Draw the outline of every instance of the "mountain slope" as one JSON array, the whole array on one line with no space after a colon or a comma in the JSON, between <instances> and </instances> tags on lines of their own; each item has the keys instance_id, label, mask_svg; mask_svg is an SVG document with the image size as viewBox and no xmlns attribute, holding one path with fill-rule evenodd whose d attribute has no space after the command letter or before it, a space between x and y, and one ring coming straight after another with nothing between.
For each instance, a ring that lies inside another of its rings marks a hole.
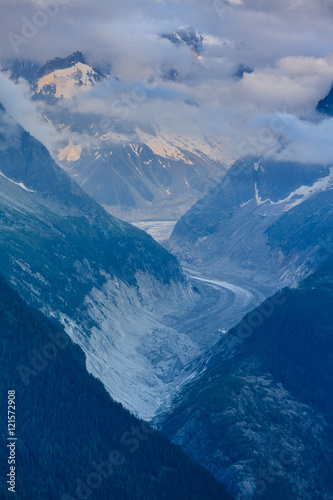
<instances>
[{"instance_id":1,"label":"mountain slope","mask_svg":"<svg viewBox=\"0 0 333 500\"><path fill-rule=\"evenodd\" d=\"M92 117L88 118L87 125L90 135L94 134L93 147L87 151L83 151L71 158L71 148L59 153L59 163L81 186L84 190L101 204L111 213L125 220L132 221L153 219L175 221L192 206L195 201L202 196L207 189L217 183L225 170L218 159L210 157L209 153L199 151L200 144L196 145L178 138L175 146L172 138L156 133L147 134L138 129L120 133L115 130L104 133L100 130L99 121ZM78 120L72 118L74 124Z\"/></svg>"},{"instance_id":2,"label":"mountain slope","mask_svg":"<svg viewBox=\"0 0 333 500\"><path fill-rule=\"evenodd\" d=\"M297 163L252 159L236 162L227 173L221 183L194 206L176 225L169 241L168 248L188 265L195 265L207 270L252 280L270 286L272 291L299 281L319 265L322 243L319 236L329 234L332 230L332 170L328 166L316 165L304 165Z\"/></svg>"},{"instance_id":3,"label":"mountain slope","mask_svg":"<svg viewBox=\"0 0 333 500\"><path fill-rule=\"evenodd\" d=\"M318 499L333 499L332 467L333 449L332 431L333 419L333 402L331 389L333 378L332 360L333 350L333 263L327 255L325 265L296 289L287 289L268 300L244 318L240 324L225 335L209 357L203 361L200 375L179 393L171 413L159 417L160 428L195 459L204 465L220 480L226 483L236 498L248 499L283 500L287 498Z\"/></svg>"},{"instance_id":4,"label":"mountain slope","mask_svg":"<svg viewBox=\"0 0 333 500\"><path fill-rule=\"evenodd\" d=\"M230 495L209 474L194 463L164 437L135 418L119 404L112 401L100 382L86 372L84 356L80 348L72 343L59 324L50 320L26 304L7 284L0 275L0 339L1 395L5 402L8 391L15 390L16 436L16 499L23 500L29 499L54 500L92 497L100 500L123 499L161 500L178 499L231 499ZM0 465L1 477L5 478L9 470L7 461L9 452L4 443L8 443L7 417L2 411ZM3 479L0 486L0 495L3 500L12 498L13 493L8 491L9 484Z\"/></svg>"},{"instance_id":5,"label":"mountain slope","mask_svg":"<svg viewBox=\"0 0 333 500\"><path fill-rule=\"evenodd\" d=\"M149 418L178 383L184 367L213 344L214 338L203 342L194 335L179 334L175 327L170 327L164 318L182 304L184 308L200 299L187 284L177 260L145 233L112 217L74 183L53 161L45 148L37 141L19 127L2 111L0 116L2 133L0 164L0 220L1 224L0 243L1 271L6 278L24 298L47 314L60 320L73 340L81 345L86 354L88 370L101 379L112 396L142 417Z\"/></svg>"},{"instance_id":6,"label":"mountain slope","mask_svg":"<svg viewBox=\"0 0 333 500\"><path fill-rule=\"evenodd\" d=\"M333 85L328 95L324 98L319 101L316 110L321 113L329 116L333 116Z\"/></svg>"}]
</instances>

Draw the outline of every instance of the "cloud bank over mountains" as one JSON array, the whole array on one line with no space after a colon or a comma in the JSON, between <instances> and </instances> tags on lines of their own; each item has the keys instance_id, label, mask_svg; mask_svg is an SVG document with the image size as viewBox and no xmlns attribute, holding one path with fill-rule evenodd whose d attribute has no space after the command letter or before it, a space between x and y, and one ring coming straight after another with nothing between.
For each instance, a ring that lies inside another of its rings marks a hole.
<instances>
[{"instance_id":1,"label":"cloud bank over mountains","mask_svg":"<svg viewBox=\"0 0 333 500\"><path fill-rule=\"evenodd\" d=\"M127 120L141 127L171 128L176 132L223 137L232 155L236 157L252 152L313 162L321 161L328 163L333 161L333 153L330 145L333 129L333 119L320 120L314 111L318 101L328 93L333 81L333 33L331 29L333 2L329 0L318 2L311 0L284 0L265 2L258 0L149 0L137 1L99 0L93 3L87 0L4 0L1 4L1 60L16 58L44 62L57 56L63 57L77 50L84 52L92 65L111 72L112 78L79 95L65 105L80 113L93 111L112 118ZM174 43L160 35L191 27L203 38L200 54L196 53L191 43Z\"/></svg>"}]
</instances>

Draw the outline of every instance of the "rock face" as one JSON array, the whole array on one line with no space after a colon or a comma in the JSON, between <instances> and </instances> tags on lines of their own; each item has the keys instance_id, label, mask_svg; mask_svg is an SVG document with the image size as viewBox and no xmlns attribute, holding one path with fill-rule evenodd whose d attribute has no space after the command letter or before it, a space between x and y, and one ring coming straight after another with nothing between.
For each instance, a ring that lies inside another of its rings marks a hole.
<instances>
[{"instance_id":1,"label":"rock face","mask_svg":"<svg viewBox=\"0 0 333 500\"><path fill-rule=\"evenodd\" d=\"M160 415L155 423L191 456L210 470L220 481L225 482L236 498L247 500L260 498L282 500L287 498L318 499L331 499L333 495L332 445L333 403L331 388L333 373L331 359L333 354L332 315L333 271L332 257L327 253L325 264L297 289L286 289L265 302L242 320L238 326L227 333L208 357L203 360L197 376L178 393L171 411Z\"/></svg>"},{"instance_id":2,"label":"rock face","mask_svg":"<svg viewBox=\"0 0 333 500\"><path fill-rule=\"evenodd\" d=\"M175 45L180 46L184 44L192 48L194 52L198 55L203 51L203 47L204 37L202 34L196 32L194 28L189 27L187 28L181 28L176 31L177 32L161 34L161 38L165 38Z\"/></svg>"},{"instance_id":3,"label":"rock face","mask_svg":"<svg viewBox=\"0 0 333 500\"><path fill-rule=\"evenodd\" d=\"M320 100L317 106L316 110L321 113L329 116L333 116L333 84L332 87L328 95L324 98Z\"/></svg>"},{"instance_id":4,"label":"rock face","mask_svg":"<svg viewBox=\"0 0 333 500\"><path fill-rule=\"evenodd\" d=\"M296 163L281 163L256 159L235 162L219 185L194 205L190 211L182 217L175 227L169 241L168 248L188 265L195 265L204 269L227 275L238 276L271 286L273 290L298 282L318 266L327 234L331 230L332 224L333 193L332 189L333 177L331 168L319 165L304 165Z\"/></svg>"},{"instance_id":5,"label":"rock face","mask_svg":"<svg viewBox=\"0 0 333 500\"><path fill-rule=\"evenodd\" d=\"M179 334L176 328L169 326L162 318L182 304L194 304L197 296L188 284L176 259L144 232L111 216L72 181L61 168L56 165L45 148L10 119L2 109L0 116L1 144L0 169L0 243L1 271L6 278L24 298L47 314L60 320L71 337L86 352L88 369L101 380L114 398L144 418L150 418L163 399L176 385L183 368L206 349L208 344L185 334Z\"/></svg>"}]
</instances>

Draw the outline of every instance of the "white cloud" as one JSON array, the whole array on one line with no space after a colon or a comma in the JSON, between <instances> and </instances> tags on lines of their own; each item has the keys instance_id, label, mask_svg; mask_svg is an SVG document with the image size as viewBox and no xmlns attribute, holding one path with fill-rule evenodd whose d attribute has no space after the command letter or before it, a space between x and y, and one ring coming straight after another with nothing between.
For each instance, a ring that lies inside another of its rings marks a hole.
<instances>
[{"instance_id":1,"label":"white cloud","mask_svg":"<svg viewBox=\"0 0 333 500\"><path fill-rule=\"evenodd\" d=\"M30 89L26 82L22 81L18 84L14 84L14 82L9 79L7 75L0 73L0 102L5 108L9 116L10 116L32 135L42 142L49 150L53 150L57 136L57 133L52 125L42 119L36 110L34 103L30 99Z\"/></svg>"}]
</instances>

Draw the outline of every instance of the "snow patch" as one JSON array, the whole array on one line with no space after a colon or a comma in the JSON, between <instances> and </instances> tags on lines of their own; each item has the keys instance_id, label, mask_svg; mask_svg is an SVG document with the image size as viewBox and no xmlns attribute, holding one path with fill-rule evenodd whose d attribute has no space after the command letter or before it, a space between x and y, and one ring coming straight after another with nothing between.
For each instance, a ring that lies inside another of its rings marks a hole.
<instances>
[{"instance_id":1,"label":"snow patch","mask_svg":"<svg viewBox=\"0 0 333 500\"><path fill-rule=\"evenodd\" d=\"M38 93L42 92L44 95L46 92L46 87L51 86L55 86L55 97L60 98L71 99L78 89L87 90L94 84L98 75L91 67L85 64L78 62L73 67L57 70L47 75L46 75L39 80L37 86Z\"/></svg>"},{"instance_id":2,"label":"snow patch","mask_svg":"<svg viewBox=\"0 0 333 500\"><path fill-rule=\"evenodd\" d=\"M138 156L141 154L141 153L143 149L142 146L137 145L139 144L130 144L130 147L137 157Z\"/></svg>"},{"instance_id":3,"label":"snow patch","mask_svg":"<svg viewBox=\"0 0 333 500\"><path fill-rule=\"evenodd\" d=\"M333 169L331 166L330 171L330 175L324 178L320 179L311 186L302 186L293 192L284 200L279 201L278 203L285 203L292 200L296 196L300 196L300 198L296 200L285 208L288 210L300 204L314 194L319 192L324 191L333 187Z\"/></svg>"},{"instance_id":4,"label":"snow patch","mask_svg":"<svg viewBox=\"0 0 333 500\"><path fill-rule=\"evenodd\" d=\"M257 183L255 183L255 196L257 204L258 205L260 205L268 202L273 203L270 199L262 200L259 194Z\"/></svg>"},{"instance_id":5,"label":"snow patch","mask_svg":"<svg viewBox=\"0 0 333 500\"><path fill-rule=\"evenodd\" d=\"M63 161L66 160L71 162L75 162L79 160L81 156L82 149L81 146L77 145L73 145L72 141L71 140L68 146L64 148L59 150L58 157L59 161Z\"/></svg>"},{"instance_id":6,"label":"snow patch","mask_svg":"<svg viewBox=\"0 0 333 500\"><path fill-rule=\"evenodd\" d=\"M255 196L257 205L261 205L267 203L271 205L275 205L286 204L291 201L293 202L285 207L285 211L287 211L303 202L311 196L316 193L329 189L333 188L333 167L331 167L329 175L316 181L313 185L309 186L301 186L292 192L284 199L274 202L270 199L262 200L259 194L258 190L257 183L255 183ZM294 200L295 196L298 199Z\"/></svg>"},{"instance_id":7,"label":"snow patch","mask_svg":"<svg viewBox=\"0 0 333 500\"><path fill-rule=\"evenodd\" d=\"M24 190L28 192L35 193L36 193L36 191L29 189L22 183L21 182L17 182L11 179L6 176L1 172L0 171L0 175L6 179L8 181L18 186Z\"/></svg>"}]
</instances>

